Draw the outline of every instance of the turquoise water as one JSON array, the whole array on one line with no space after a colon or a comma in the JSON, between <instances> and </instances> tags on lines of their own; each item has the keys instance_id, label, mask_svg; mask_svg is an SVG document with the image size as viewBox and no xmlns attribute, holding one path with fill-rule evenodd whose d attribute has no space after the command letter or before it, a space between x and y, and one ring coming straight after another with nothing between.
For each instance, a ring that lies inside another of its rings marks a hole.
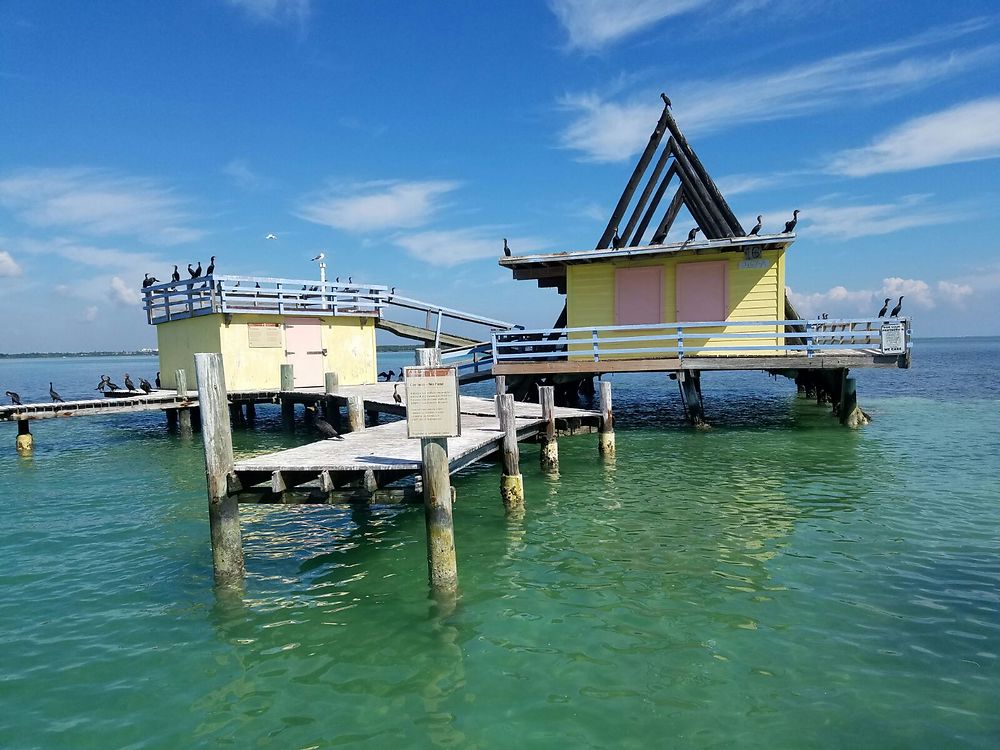
<instances>
[{"instance_id":1,"label":"turquoise water","mask_svg":"<svg viewBox=\"0 0 1000 750\"><path fill-rule=\"evenodd\" d=\"M166 433L160 415L36 422L34 456L16 456L13 426L0 424L0 487L7 506L0 534L0 748L355 747L541 748L571 747L823 748L996 747L1000 741L1000 516L995 477L1000 470L1000 340L920 342L911 372L859 372L860 400L875 422L857 433L841 428L822 409L795 397L791 383L758 374L705 375L704 388L711 432L685 429L675 384L653 375L614 379L618 457L611 465L597 460L595 435L560 440L562 475L556 480L539 474L535 445L522 447L528 510L521 521L503 518L497 466L484 465L457 476L455 518L461 590L456 603L436 602L427 593L422 508L241 507L248 574L243 597L219 597L213 592L201 445ZM66 398L84 394L104 371L120 378L122 360L0 360L0 388L44 393L51 375ZM263 409L259 426L234 433L238 452L248 453L306 440L281 434L277 412ZM156 360L129 360L132 376L153 374Z\"/></svg>"}]
</instances>

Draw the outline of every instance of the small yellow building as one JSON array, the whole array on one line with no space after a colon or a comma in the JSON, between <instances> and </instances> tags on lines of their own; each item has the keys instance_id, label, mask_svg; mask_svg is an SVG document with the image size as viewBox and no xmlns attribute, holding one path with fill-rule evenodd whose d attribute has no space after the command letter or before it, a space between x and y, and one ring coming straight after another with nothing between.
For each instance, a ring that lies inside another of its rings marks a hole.
<instances>
[{"instance_id":1,"label":"small yellow building","mask_svg":"<svg viewBox=\"0 0 1000 750\"><path fill-rule=\"evenodd\" d=\"M324 373L334 372L343 386L377 381L375 326L386 299L386 287L321 283L316 281L219 275L152 286L144 290L147 320L156 326L162 387L175 388L175 371L184 369L189 388L195 384L193 356L196 352L218 352L222 354L228 391L271 390L280 388L281 364L292 364L295 388L324 386Z\"/></svg>"}]
</instances>

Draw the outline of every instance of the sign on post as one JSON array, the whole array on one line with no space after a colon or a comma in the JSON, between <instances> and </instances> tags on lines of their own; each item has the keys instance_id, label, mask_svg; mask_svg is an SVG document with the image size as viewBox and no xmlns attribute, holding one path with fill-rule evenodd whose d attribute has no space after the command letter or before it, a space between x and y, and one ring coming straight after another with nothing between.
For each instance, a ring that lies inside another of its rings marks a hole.
<instances>
[{"instance_id":1,"label":"sign on post","mask_svg":"<svg viewBox=\"0 0 1000 750\"><path fill-rule=\"evenodd\" d=\"M459 393L457 369L453 367L406 367L403 372L406 385L406 414L408 438L436 438L457 437L461 436L461 427Z\"/></svg>"},{"instance_id":2,"label":"sign on post","mask_svg":"<svg viewBox=\"0 0 1000 750\"><path fill-rule=\"evenodd\" d=\"M880 337L881 353L889 355L894 354L904 354L906 349L905 344L905 324L902 322L884 322L880 328Z\"/></svg>"}]
</instances>

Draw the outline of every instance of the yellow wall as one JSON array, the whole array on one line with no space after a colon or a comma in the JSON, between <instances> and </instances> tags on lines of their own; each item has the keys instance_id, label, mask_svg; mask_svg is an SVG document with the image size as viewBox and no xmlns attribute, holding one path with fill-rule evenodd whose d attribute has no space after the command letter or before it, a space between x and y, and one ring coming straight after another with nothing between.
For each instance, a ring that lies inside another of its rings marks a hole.
<instances>
[{"instance_id":1,"label":"yellow wall","mask_svg":"<svg viewBox=\"0 0 1000 750\"><path fill-rule=\"evenodd\" d=\"M681 263L727 261L727 320L779 320L784 318L785 250L768 250L761 257L770 262L768 269L740 269L739 264L743 259L743 253L721 252L681 255L639 260L626 259L567 266L567 327L615 326L615 271L620 268L629 268L657 266L662 268L662 322L676 322L676 266ZM748 345L775 345L776 338L769 336L744 340L709 339L708 344L734 346L740 343ZM749 332L774 333L778 327L739 327L726 327L725 332ZM616 348L660 347L672 345L664 342L645 342L613 344ZM701 345L702 341L685 336L685 345ZM591 339L590 334L574 334L571 339ZM747 350L744 354L772 354L776 352ZM572 349L584 352L589 346L582 344ZM740 351L725 351L718 354L739 355ZM671 352L651 356L674 357ZM657 331L644 331L635 335L649 335ZM672 329L663 329L662 333L673 333ZM623 355L637 358L642 354ZM623 334L612 334L617 339ZM606 338L612 335L600 334Z\"/></svg>"},{"instance_id":2,"label":"yellow wall","mask_svg":"<svg viewBox=\"0 0 1000 750\"><path fill-rule=\"evenodd\" d=\"M157 333L162 386L166 388L175 388L175 370L185 369L189 390L196 388L193 354L197 352L222 352L227 389L233 391L246 390L277 389L280 384L280 365L286 362L284 342L279 348L249 347L248 323L282 323L282 316L232 314L228 326L222 313L161 323L157 327ZM327 349L323 372L337 372L340 384L347 385L375 382L377 378L375 328L372 319L357 317L329 317L321 319L323 347Z\"/></svg>"}]
</instances>

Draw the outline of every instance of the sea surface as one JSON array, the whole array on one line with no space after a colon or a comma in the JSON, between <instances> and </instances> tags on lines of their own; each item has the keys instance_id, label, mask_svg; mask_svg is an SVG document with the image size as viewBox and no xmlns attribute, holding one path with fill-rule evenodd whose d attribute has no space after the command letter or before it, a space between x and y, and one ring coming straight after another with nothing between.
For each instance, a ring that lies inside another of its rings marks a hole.
<instances>
[{"instance_id":1,"label":"sea surface","mask_svg":"<svg viewBox=\"0 0 1000 750\"><path fill-rule=\"evenodd\" d=\"M0 423L0 494L6 507L0 522L0 748L463 748L997 748L1000 738L1000 339L917 341L911 371L858 371L859 399L873 424L853 432L795 393L793 383L758 373L705 374L702 382L711 431L686 428L675 383L660 374L613 377L618 455L610 464L598 459L595 434L560 439L561 476L541 475L535 445L522 446L527 512L520 520L503 517L497 465L483 464L453 478L460 589L456 601L434 600L427 589L422 507L240 507L248 578L240 596L213 590L201 440L168 434L160 413L33 422L36 449L30 458L14 453L14 426ZM18 390L26 400L45 397L50 379L66 399L92 394L101 373L153 377L157 360L149 358L0 360L0 390ZM312 436L282 434L278 410L266 408L256 426L233 433L239 456L300 443ZM406 354L387 354L379 367L404 364Z\"/></svg>"}]
</instances>

